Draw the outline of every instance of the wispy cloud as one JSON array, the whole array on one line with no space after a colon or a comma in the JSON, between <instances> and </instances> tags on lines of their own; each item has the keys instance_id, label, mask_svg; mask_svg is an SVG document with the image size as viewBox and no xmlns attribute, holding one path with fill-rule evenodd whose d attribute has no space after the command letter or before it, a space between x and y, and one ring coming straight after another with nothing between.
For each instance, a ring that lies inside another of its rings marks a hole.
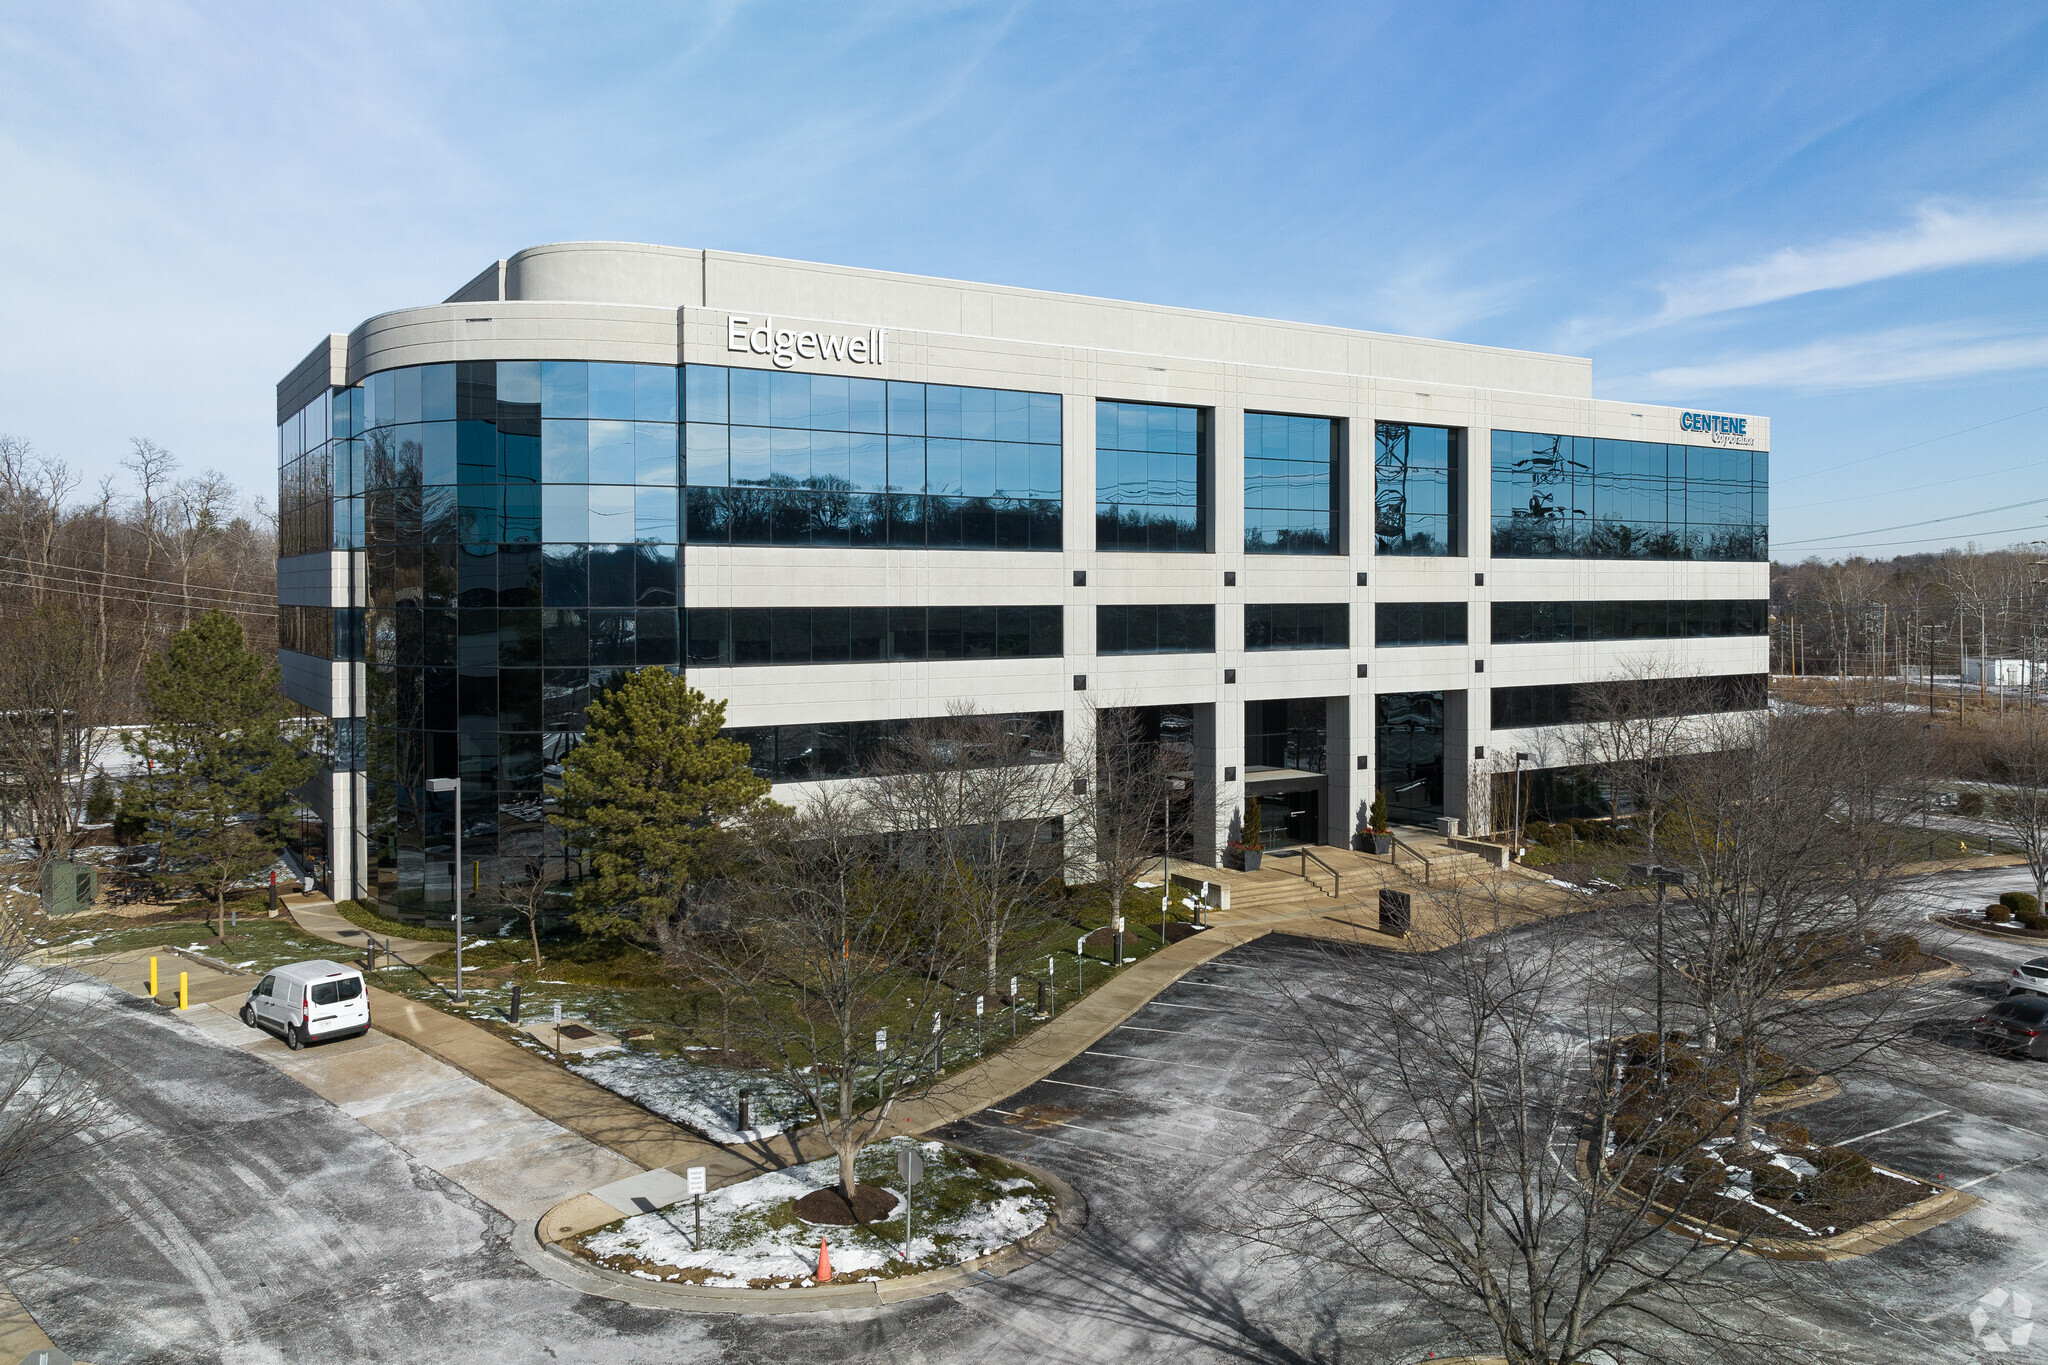
<instances>
[{"instance_id":1,"label":"wispy cloud","mask_svg":"<svg viewBox=\"0 0 2048 1365\"><path fill-rule=\"evenodd\" d=\"M1823 339L1800 346L1728 357L1698 365L1653 370L1644 380L1656 392L1689 393L1744 388L1809 391L1843 390L2033 368L2048 365L2048 335L2002 335L1957 328L1922 327Z\"/></svg>"},{"instance_id":2,"label":"wispy cloud","mask_svg":"<svg viewBox=\"0 0 2048 1365\"><path fill-rule=\"evenodd\" d=\"M1524 287L1521 281L1477 285L1454 281L1454 264L1441 257L1432 257L1401 268L1379 285L1370 303L1370 312L1391 331L1409 335L1451 337L1470 323L1505 311Z\"/></svg>"},{"instance_id":3,"label":"wispy cloud","mask_svg":"<svg viewBox=\"0 0 2048 1365\"><path fill-rule=\"evenodd\" d=\"M1664 286L1664 305L1649 325L1658 325L1911 274L1970 265L2012 263L2048 256L2048 201L2012 207L1948 206L1932 202L1920 205L1910 223L1896 229L1805 247L1786 247L1760 259L1699 274Z\"/></svg>"}]
</instances>

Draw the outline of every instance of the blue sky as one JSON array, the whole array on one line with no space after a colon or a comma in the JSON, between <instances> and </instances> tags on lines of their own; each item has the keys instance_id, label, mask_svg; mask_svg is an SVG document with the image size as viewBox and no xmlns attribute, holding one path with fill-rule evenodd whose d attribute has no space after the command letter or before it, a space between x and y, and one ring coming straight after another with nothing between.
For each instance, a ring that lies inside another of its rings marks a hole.
<instances>
[{"instance_id":1,"label":"blue sky","mask_svg":"<svg viewBox=\"0 0 2048 1365\"><path fill-rule=\"evenodd\" d=\"M491 260L545 240L619 239L706 246L1592 356L1600 395L1773 417L1775 544L1780 557L2048 537L2048 500L2048 476L2048 12L2035 5L1096 5L840 4L279 6L71 2L0 15L0 428L99 477L144 435L274 501L272 386L321 336L388 308L437 301Z\"/></svg>"}]
</instances>

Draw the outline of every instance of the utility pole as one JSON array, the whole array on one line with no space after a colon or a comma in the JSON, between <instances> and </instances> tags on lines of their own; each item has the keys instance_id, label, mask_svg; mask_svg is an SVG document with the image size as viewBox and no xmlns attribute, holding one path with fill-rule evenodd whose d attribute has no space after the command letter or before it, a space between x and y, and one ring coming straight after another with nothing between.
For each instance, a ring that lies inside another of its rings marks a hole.
<instances>
[{"instance_id":1,"label":"utility pole","mask_svg":"<svg viewBox=\"0 0 2048 1365\"><path fill-rule=\"evenodd\" d=\"M465 1004L465 989L463 959L463 932L461 877L462 799L459 778L429 779L426 785L429 791L453 793L454 805L453 883L456 967L456 1001Z\"/></svg>"}]
</instances>

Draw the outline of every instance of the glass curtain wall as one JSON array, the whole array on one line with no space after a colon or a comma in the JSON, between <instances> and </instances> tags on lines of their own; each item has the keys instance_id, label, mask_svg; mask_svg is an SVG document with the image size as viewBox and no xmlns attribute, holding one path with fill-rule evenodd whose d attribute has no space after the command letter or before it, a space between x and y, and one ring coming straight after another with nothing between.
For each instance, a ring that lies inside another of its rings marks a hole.
<instances>
[{"instance_id":1,"label":"glass curtain wall","mask_svg":"<svg viewBox=\"0 0 2048 1365\"><path fill-rule=\"evenodd\" d=\"M1244 415L1244 549L1247 554L1327 555L1339 552L1338 423L1330 419L1249 412Z\"/></svg>"},{"instance_id":2,"label":"glass curtain wall","mask_svg":"<svg viewBox=\"0 0 2048 1365\"><path fill-rule=\"evenodd\" d=\"M689 543L700 544L1058 551L1061 547L1061 399L1058 395L696 365L686 367L686 500Z\"/></svg>"},{"instance_id":3,"label":"glass curtain wall","mask_svg":"<svg viewBox=\"0 0 2048 1365\"><path fill-rule=\"evenodd\" d=\"M319 395L279 426L278 556L282 558L311 553L364 548L363 468L355 407L356 390L342 389Z\"/></svg>"},{"instance_id":4,"label":"glass curtain wall","mask_svg":"<svg viewBox=\"0 0 2048 1365\"><path fill-rule=\"evenodd\" d=\"M1390 819L1397 822L1427 824L1444 813L1445 744L1444 696L1443 692L1385 693L1376 698L1377 721L1378 789L1387 795Z\"/></svg>"},{"instance_id":5,"label":"glass curtain wall","mask_svg":"<svg viewBox=\"0 0 2048 1365\"><path fill-rule=\"evenodd\" d=\"M1460 553L1460 478L1464 432L1458 429L1381 422L1375 427L1375 541L1377 554L1405 556L1454 556Z\"/></svg>"},{"instance_id":6,"label":"glass curtain wall","mask_svg":"<svg viewBox=\"0 0 2048 1365\"><path fill-rule=\"evenodd\" d=\"M1096 405L1097 551L1205 553L1208 549L1210 507L1208 415L1205 409L1099 400Z\"/></svg>"},{"instance_id":7,"label":"glass curtain wall","mask_svg":"<svg viewBox=\"0 0 2048 1365\"><path fill-rule=\"evenodd\" d=\"M1492 546L1495 557L1737 561L1762 561L1768 554L1768 453L1760 451L1499 431L1493 433Z\"/></svg>"}]
</instances>

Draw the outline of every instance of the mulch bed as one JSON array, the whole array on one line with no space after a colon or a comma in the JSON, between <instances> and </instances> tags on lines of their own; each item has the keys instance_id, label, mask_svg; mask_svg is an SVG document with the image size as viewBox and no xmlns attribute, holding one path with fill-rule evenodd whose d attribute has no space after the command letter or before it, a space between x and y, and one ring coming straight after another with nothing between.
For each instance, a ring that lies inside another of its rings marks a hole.
<instances>
[{"instance_id":1,"label":"mulch bed","mask_svg":"<svg viewBox=\"0 0 2048 1365\"><path fill-rule=\"evenodd\" d=\"M798 1218L808 1223L836 1226L849 1226L887 1220L899 1204L895 1195L871 1184L857 1185L854 1203L850 1205L838 1187L815 1191L792 1202L792 1210Z\"/></svg>"},{"instance_id":2,"label":"mulch bed","mask_svg":"<svg viewBox=\"0 0 2048 1365\"><path fill-rule=\"evenodd\" d=\"M1077 1108L1041 1103L1023 1105L1004 1120L1010 1126L1022 1126L1035 1130L1053 1127L1068 1119L1080 1116L1083 1111Z\"/></svg>"},{"instance_id":3,"label":"mulch bed","mask_svg":"<svg viewBox=\"0 0 2048 1365\"><path fill-rule=\"evenodd\" d=\"M2048 940L2048 929L2037 930L2029 929L2015 922L1994 924L1974 915L1963 914L1938 916L1939 922L1952 927L1990 937L2017 940Z\"/></svg>"},{"instance_id":4,"label":"mulch bed","mask_svg":"<svg viewBox=\"0 0 2048 1365\"><path fill-rule=\"evenodd\" d=\"M1825 1178L1790 1179L1785 1171L1781 1190L1720 1186L1689 1193L1686 1185L1673 1183L1668 1172L1655 1193L1658 1203L1672 1207L1688 1218L1726 1232L1794 1241L1810 1241L1835 1236L1888 1216L1942 1192L1940 1186L1913 1178L1874 1171L1856 1188L1832 1188ZM1639 1197L1650 1197L1656 1177L1655 1163L1641 1158L1621 1183ZM1776 1152L1811 1163L1824 1151L1819 1145L1778 1142Z\"/></svg>"},{"instance_id":5,"label":"mulch bed","mask_svg":"<svg viewBox=\"0 0 2048 1365\"><path fill-rule=\"evenodd\" d=\"M1797 983L1801 988L1822 988L1912 977L1945 970L1953 964L1942 958L1922 951L1908 959L1893 961L1878 959L1832 963L1825 970Z\"/></svg>"}]
</instances>

